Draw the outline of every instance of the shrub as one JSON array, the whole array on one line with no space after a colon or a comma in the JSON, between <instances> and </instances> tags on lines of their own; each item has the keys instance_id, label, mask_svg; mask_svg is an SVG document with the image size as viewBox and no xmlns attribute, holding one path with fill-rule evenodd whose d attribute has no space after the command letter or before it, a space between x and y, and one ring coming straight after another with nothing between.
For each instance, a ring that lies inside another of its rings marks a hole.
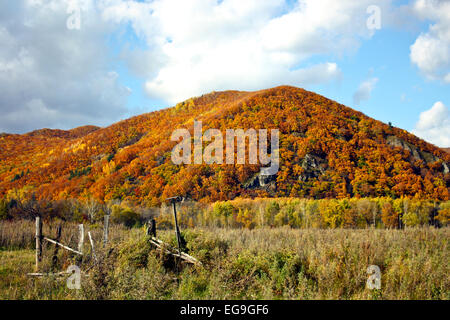
<instances>
[{"instance_id":1,"label":"shrub","mask_svg":"<svg viewBox=\"0 0 450 320\"><path fill-rule=\"evenodd\" d=\"M140 226L141 224L141 219L140 215L136 212L129 208L123 208L117 205L115 205L112 209L112 221L115 223L119 223L125 225L125 226L130 228L134 226Z\"/></svg>"},{"instance_id":2,"label":"shrub","mask_svg":"<svg viewBox=\"0 0 450 320\"><path fill-rule=\"evenodd\" d=\"M133 269L144 268L147 266L148 258L149 254L152 249L152 247L147 236L136 239L132 237L126 241L119 246L119 251L117 263L117 267L120 269L133 268Z\"/></svg>"},{"instance_id":3,"label":"shrub","mask_svg":"<svg viewBox=\"0 0 450 320\"><path fill-rule=\"evenodd\" d=\"M231 216L235 210L235 209L231 203L229 202L218 202L214 204L213 209L214 214L218 217L223 217L221 216L227 217Z\"/></svg>"},{"instance_id":4,"label":"shrub","mask_svg":"<svg viewBox=\"0 0 450 320\"><path fill-rule=\"evenodd\" d=\"M450 201L446 201L448 202L445 202L440 205L440 209L438 210L438 214L436 217L436 218L443 226L447 226L449 224L450 220Z\"/></svg>"}]
</instances>

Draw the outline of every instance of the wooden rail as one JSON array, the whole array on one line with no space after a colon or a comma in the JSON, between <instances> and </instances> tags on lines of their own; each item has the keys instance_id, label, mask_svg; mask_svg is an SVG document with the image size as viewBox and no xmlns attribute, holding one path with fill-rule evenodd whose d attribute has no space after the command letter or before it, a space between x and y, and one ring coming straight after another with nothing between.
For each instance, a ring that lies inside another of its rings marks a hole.
<instances>
[{"instance_id":1,"label":"wooden rail","mask_svg":"<svg viewBox=\"0 0 450 320\"><path fill-rule=\"evenodd\" d=\"M80 255L84 255L82 253L76 250L64 245L60 243L55 240L45 237L43 237L43 239L54 244L59 246L67 250Z\"/></svg>"},{"instance_id":2,"label":"wooden rail","mask_svg":"<svg viewBox=\"0 0 450 320\"><path fill-rule=\"evenodd\" d=\"M157 247L157 249L158 249L165 252L166 253L179 258L189 263L196 265L203 265L200 261L193 257L183 252L180 253L182 254L176 253L178 250L174 248L160 240L154 237L150 238L150 243Z\"/></svg>"}]
</instances>

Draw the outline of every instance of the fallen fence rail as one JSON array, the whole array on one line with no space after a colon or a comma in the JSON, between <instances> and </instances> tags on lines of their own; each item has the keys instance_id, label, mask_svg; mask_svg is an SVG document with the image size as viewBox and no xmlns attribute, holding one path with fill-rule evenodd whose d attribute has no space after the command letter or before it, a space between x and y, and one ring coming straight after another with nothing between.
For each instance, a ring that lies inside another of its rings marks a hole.
<instances>
[{"instance_id":1,"label":"fallen fence rail","mask_svg":"<svg viewBox=\"0 0 450 320\"><path fill-rule=\"evenodd\" d=\"M59 246L67 250L80 255L82 255L84 254L76 250L64 245L60 243L55 240L45 237L43 237L43 239L54 244Z\"/></svg>"},{"instance_id":2,"label":"fallen fence rail","mask_svg":"<svg viewBox=\"0 0 450 320\"><path fill-rule=\"evenodd\" d=\"M189 263L196 265L203 265L200 261L193 257L181 251L181 255L175 252L178 250L160 240L154 237L150 238L150 243L157 247L157 249L158 249L165 252L166 253L179 258Z\"/></svg>"}]
</instances>

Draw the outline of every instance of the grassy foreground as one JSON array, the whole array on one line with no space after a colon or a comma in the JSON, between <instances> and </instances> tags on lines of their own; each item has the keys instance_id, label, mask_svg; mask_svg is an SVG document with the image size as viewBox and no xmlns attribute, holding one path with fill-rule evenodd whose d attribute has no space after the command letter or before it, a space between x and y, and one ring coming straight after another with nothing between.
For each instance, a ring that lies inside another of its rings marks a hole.
<instances>
[{"instance_id":1,"label":"grassy foreground","mask_svg":"<svg viewBox=\"0 0 450 320\"><path fill-rule=\"evenodd\" d=\"M34 257L32 231L33 223L20 222L22 229L18 230L13 224L0 226L0 299L446 299L450 299L449 259L448 245L450 228L435 229L426 227L396 230L364 229L360 230L346 229L323 230L319 229L264 228L251 230L235 229L194 229L183 232L188 253L202 261L203 266L185 266L178 272L167 256L163 256L152 248L143 229L113 229L110 246L101 250L99 230L94 235L99 248L97 253L100 263L92 268L86 276L82 276L80 291L68 289L64 278L29 278L25 273L34 271ZM381 267L381 290L366 289L367 267L372 264ZM76 261L74 257L60 249L57 268L59 272ZM50 271L50 262L54 247L48 245L44 248L43 271ZM67 243L74 246L75 225L65 227L63 237ZM174 231L159 231L158 238L175 245ZM83 271L94 263L89 255L79 263Z\"/></svg>"}]
</instances>

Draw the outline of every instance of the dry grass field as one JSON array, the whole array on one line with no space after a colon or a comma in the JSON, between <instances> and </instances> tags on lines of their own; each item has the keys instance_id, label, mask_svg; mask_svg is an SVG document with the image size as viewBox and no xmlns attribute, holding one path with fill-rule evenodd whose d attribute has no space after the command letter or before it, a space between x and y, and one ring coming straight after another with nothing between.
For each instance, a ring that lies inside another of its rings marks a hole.
<instances>
[{"instance_id":1,"label":"dry grass field","mask_svg":"<svg viewBox=\"0 0 450 320\"><path fill-rule=\"evenodd\" d=\"M446 300L450 299L449 252L448 246L450 231L449 227L438 229L427 227L398 230L372 229L293 229L289 227L245 229L190 229L182 232L185 243L184 251L202 261L202 266L181 265L178 269L170 257L155 250L150 244L143 228L128 229L118 226L111 226L110 242L106 248L101 247L101 226L86 227L92 232L97 248L98 264L94 264L89 245L85 242L86 254L81 261L65 250L59 250L57 264L53 271L62 271L71 264L79 264L82 271L89 270L81 279L81 290L67 289L65 277L30 277L25 274L34 271L34 221L0 222L0 299L440 299ZM381 290L370 290L366 288L368 265L377 265L381 270ZM77 225L66 223L63 227L62 242L76 249L77 237ZM52 244L45 244L41 272L52 272L51 258L54 248ZM158 231L158 238L172 245L176 244L173 230ZM44 224L44 234L53 234L56 224Z\"/></svg>"}]
</instances>

